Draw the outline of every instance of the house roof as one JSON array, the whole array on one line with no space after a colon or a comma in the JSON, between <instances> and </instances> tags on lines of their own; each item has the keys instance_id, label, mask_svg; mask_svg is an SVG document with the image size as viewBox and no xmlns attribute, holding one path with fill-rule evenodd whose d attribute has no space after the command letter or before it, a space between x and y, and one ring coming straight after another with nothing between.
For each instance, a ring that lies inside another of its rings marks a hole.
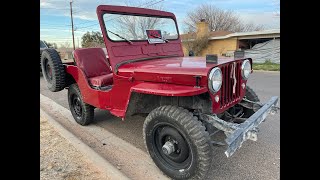
<instances>
[{"instance_id":1,"label":"house roof","mask_svg":"<svg viewBox=\"0 0 320 180\"><path fill-rule=\"evenodd\" d=\"M279 34L278 36L280 37L280 29L270 29L266 30L257 31L245 32L238 32L229 34L222 36L210 37L209 40L220 39L224 39L232 37L246 36L261 35L278 34Z\"/></svg>"},{"instance_id":2,"label":"house roof","mask_svg":"<svg viewBox=\"0 0 320 180\"><path fill-rule=\"evenodd\" d=\"M224 36L232 33L233 32L226 31L220 30L222 31L218 30L220 31L213 31L209 32L209 36L211 37L215 37ZM192 32L194 33L182 34L180 35L181 39L194 39L196 37L196 33Z\"/></svg>"},{"instance_id":3,"label":"house roof","mask_svg":"<svg viewBox=\"0 0 320 180\"><path fill-rule=\"evenodd\" d=\"M210 35L209 40L221 39L225 39L233 37L250 36L259 35L263 35L278 34L277 37L280 37L280 29L270 29L266 30L257 31L245 32L238 32L234 33L227 31L214 31L210 32ZM196 33L191 33L187 34L181 34L180 36L183 42L184 41L193 41L196 37Z\"/></svg>"}]
</instances>

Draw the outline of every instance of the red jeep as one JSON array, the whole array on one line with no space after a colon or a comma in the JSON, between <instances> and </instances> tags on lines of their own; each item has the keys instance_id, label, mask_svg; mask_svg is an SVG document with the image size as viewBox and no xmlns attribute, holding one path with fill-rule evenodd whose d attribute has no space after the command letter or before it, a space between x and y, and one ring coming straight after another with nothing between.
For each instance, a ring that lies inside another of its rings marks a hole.
<instances>
[{"instance_id":1,"label":"red jeep","mask_svg":"<svg viewBox=\"0 0 320 180\"><path fill-rule=\"evenodd\" d=\"M74 63L62 63L58 54L54 49L47 49L43 52L41 61L43 73L49 89L54 92L68 89L68 99L70 110L76 122L82 125L87 125L94 120L94 108L105 109L123 120L128 116L139 113L148 113L143 126L143 134L148 152L155 163L165 174L175 179L201 179L205 178L209 169L213 154L211 146L215 145L226 146L225 155L229 157L248 139L256 141L257 137L257 126L265 119L269 112L275 112L278 97L273 97L265 104L261 104L255 92L246 85L247 80L252 72L252 59L243 57L229 58L219 58L215 56L199 57L184 57L176 19L173 13L149 9L119 6L100 5L97 9L97 13L105 44L107 49L108 58L101 48L86 48L74 50ZM223 141L218 141L215 136L218 131L223 131L226 137Z\"/></svg>"}]
</instances>

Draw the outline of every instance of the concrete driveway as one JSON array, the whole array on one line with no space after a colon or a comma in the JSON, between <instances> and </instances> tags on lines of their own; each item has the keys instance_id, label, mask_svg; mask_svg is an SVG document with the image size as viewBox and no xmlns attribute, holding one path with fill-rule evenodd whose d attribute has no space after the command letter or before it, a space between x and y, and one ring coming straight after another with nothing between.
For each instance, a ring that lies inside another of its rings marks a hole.
<instances>
[{"instance_id":1,"label":"concrete driveway","mask_svg":"<svg viewBox=\"0 0 320 180\"><path fill-rule=\"evenodd\" d=\"M255 180L269 180L280 179L280 111L276 115L268 117L266 122L261 124L257 142L250 141L246 141L243 145L232 157L228 158L224 155L222 148L216 148L214 157L212 163L212 169L209 175L209 179L221 180L223 179L236 180L240 179ZM146 152L144 145L142 134L142 126L145 118L138 115L129 118L124 121L110 114L106 111L99 110L95 110L95 119L94 123ZM271 96L280 96L280 72L257 72L259 71L253 73L248 82L249 86L255 90L262 102L266 102ZM67 95L66 89L60 92L53 93L47 89L44 79L40 76L40 93L52 99L64 107L68 108Z\"/></svg>"}]
</instances>

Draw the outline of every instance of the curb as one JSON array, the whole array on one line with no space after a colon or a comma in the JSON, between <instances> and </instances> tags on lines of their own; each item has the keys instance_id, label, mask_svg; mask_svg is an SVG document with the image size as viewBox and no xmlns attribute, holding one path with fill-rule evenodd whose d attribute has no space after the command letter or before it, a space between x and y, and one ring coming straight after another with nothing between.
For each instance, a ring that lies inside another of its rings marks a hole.
<instances>
[{"instance_id":1,"label":"curb","mask_svg":"<svg viewBox=\"0 0 320 180\"><path fill-rule=\"evenodd\" d=\"M96 165L103 174L105 178L110 179L108 178L114 179L129 180L129 178L102 157L88 146L66 129L43 110L40 107L40 116L43 117L48 120L49 123L53 126L55 130L71 144L76 148L84 155L94 164Z\"/></svg>"}]
</instances>

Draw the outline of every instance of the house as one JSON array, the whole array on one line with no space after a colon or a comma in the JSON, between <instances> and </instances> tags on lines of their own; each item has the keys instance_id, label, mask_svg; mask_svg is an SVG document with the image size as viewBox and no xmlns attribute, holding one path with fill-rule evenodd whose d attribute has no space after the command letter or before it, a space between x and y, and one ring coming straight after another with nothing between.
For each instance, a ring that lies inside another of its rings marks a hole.
<instances>
[{"instance_id":1,"label":"house","mask_svg":"<svg viewBox=\"0 0 320 180\"><path fill-rule=\"evenodd\" d=\"M193 49L190 47L190 43L194 42L196 39L207 38L206 47L201 50L198 56L204 56L207 54L215 54L219 56L232 57L235 50L244 50L246 55L251 57L257 62L263 62L266 60L270 60L274 62L280 62L280 29L273 29L257 31L247 32L238 32L234 33L226 31L215 31L209 32L209 24L203 20L197 23L197 32L195 33L181 34L182 43L183 49L185 56L189 56L189 51Z\"/></svg>"}]
</instances>

